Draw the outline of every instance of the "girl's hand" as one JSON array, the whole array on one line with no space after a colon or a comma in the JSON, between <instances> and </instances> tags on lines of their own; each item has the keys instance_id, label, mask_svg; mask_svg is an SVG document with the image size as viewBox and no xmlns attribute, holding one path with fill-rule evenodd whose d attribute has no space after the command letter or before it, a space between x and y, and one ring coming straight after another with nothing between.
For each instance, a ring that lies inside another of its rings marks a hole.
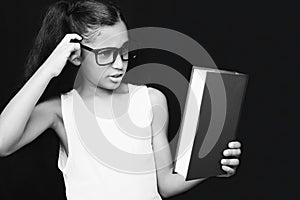
<instances>
[{"instance_id":1,"label":"girl's hand","mask_svg":"<svg viewBox=\"0 0 300 200\"><path fill-rule=\"evenodd\" d=\"M61 72L66 63L70 56L73 57L70 59L74 59L74 57L79 56L80 56L80 44L78 43L72 42L70 41L74 39L77 40L82 40L82 37L77 34L73 33L74 34L66 34L64 38L61 41L56 47L51 54L44 63L43 66L51 76L55 77L59 75Z\"/></svg>"},{"instance_id":2,"label":"girl's hand","mask_svg":"<svg viewBox=\"0 0 300 200\"><path fill-rule=\"evenodd\" d=\"M239 159L238 159L241 154L241 143L237 141L232 141L234 142L229 142L228 145L229 148L224 150L222 155L226 156L220 161L222 165L222 169L227 173L216 177L229 177L235 174L238 166L239 164ZM230 159L227 157L231 157Z\"/></svg>"}]
</instances>

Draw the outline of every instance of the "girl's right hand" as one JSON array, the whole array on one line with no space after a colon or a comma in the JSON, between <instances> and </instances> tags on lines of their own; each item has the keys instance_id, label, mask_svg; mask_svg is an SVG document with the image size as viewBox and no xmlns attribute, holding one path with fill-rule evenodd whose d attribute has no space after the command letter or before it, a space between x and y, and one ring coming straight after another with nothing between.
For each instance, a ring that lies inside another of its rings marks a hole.
<instances>
[{"instance_id":1,"label":"girl's right hand","mask_svg":"<svg viewBox=\"0 0 300 200\"><path fill-rule=\"evenodd\" d=\"M71 42L71 40L82 40L82 37L77 34L73 33L71 34L66 34L64 38L61 41L56 47L51 54L43 64L44 69L53 77L55 77L59 75L64 67L67 61L71 54L75 54L80 55L80 44L76 42Z\"/></svg>"}]
</instances>

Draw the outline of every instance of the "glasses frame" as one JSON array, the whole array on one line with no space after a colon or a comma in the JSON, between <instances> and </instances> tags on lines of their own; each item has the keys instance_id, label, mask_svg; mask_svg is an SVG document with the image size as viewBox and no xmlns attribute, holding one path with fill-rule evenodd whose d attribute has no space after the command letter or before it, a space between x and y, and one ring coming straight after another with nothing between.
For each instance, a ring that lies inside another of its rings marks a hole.
<instances>
[{"instance_id":1,"label":"glasses frame","mask_svg":"<svg viewBox=\"0 0 300 200\"><path fill-rule=\"evenodd\" d=\"M128 51L128 58L124 58L122 54L121 55L121 51L122 51L124 47L123 46L119 48L113 47L109 47L97 49L93 49L93 48L87 46L80 43L81 48L82 48L93 53L94 53L95 57L95 58L97 65L102 66L106 66L114 63L118 55L120 55L120 56L123 62L124 61L129 61L131 59ZM113 52L113 61L105 64L101 64L98 62L97 55L100 51L104 51L102 50L113 50L114 54ZM135 58L136 57L135 55L131 58Z\"/></svg>"}]
</instances>

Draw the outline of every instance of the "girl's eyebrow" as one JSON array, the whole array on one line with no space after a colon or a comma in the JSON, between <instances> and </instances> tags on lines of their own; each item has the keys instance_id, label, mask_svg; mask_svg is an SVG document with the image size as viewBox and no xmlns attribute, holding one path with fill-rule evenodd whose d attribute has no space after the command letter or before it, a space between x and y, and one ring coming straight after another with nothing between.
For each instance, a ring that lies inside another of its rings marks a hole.
<instances>
[{"instance_id":1,"label":"girl's eyebrow","mask_svg":"<svg viewBox=\"0 0 300 200\"><path fill-rule=\"evenodd\" d=\"M124 42L119 49L121 49L129 46L129 40L128 40ZM107 48L118 48L116 47L104 47L104 49Z\"/></svg>"},{"instance_id":2,"label":"girl's eyebrow","mask_svg":"<svg viewBox=\"0 0 300 200\"><path fill-rule=\"evenodd\" d=\"M120 48L128 47L129 41L130 40L126 40L121 46ZM96 49L102 49L111 48L115 48L117 47L108 46L107 47L97 48L93 48Z\"/></svg>"}]
</instances>

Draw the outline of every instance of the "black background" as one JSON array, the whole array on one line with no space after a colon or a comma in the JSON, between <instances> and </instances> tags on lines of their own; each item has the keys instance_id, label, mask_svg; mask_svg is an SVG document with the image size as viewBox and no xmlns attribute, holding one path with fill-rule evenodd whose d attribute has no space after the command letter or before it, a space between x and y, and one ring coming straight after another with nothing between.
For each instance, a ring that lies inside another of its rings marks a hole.
<instances>
[{"instance_id":1,"label":"black background","mask_svg":"<svg viewBox=\"0 0 300 200\"><path fill-rule=\"evenodd\" d=\"M241 164L236 175L230 178L218 178L209 180L187 192L169 199L295 199L299 194L296 187L299 164L297 154L299 145L297 140L299 132L296 126L296 94L299 90L297 81L299 64L299 23L300 15L295 4L286 0L280 3L262 1L228 1L154 0L150 1L134 0L121 0L120 4L131 28L147 26L156 26L174 29L188 35L200 43L209 53L215 62L220 68L239 71L250 75L248 88L240 125L238 139L243 143ZM57 167L58 139L53 132L48 130L34 141L12 155L5 158L0 159L0 200L17 199L65 199L64 188L62 175ZM22 76L24 63L29 50L40 26L46 7L54 1L46 0L34 1L7 1L1 3L1 69L0 82L1 92L0 105L2 110L13 96Z\"/></svg>"}]
</instances>

